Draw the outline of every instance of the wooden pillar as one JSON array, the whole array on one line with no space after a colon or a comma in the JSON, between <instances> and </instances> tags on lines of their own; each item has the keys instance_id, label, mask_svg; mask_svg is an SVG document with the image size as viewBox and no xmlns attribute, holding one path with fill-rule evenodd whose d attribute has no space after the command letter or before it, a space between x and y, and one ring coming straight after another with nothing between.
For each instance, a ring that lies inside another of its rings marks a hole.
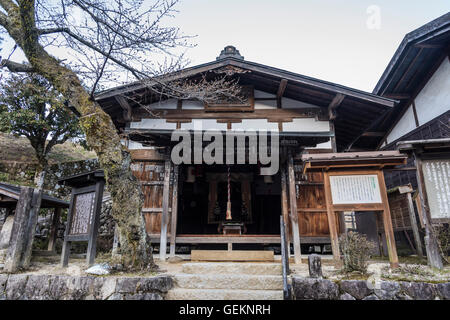
<instances>
[{"instance_id":1,"label":"wooden pillar","mask_svg":"<svg viewBox=\"0 0 450 320\"><path fill-rule=\"evenodd\" d=\"M337 148L335 132L335 125L334 120L332 120L328 123L330 123L330 132L334 135L331 138L331 142L332 150L335 154L337 152Z\"/></svg>"},{"instance_id":2,"label":"wooden pillar","mask_svg":"<svg viewBox=\"0 0 450 320\"><path fill-rule=\"evenodd\" d=\"M383 222L385 233L388 251L389 258L391 266L391 268L398 268L399 264L396 247L390 211L386 188L383 171L381 169L378 173L378 181L379 183L381 196L384 208L382 212L383 212Z\"/></svg>"},{"instance_id":3,"label":"wooden pillar","mask_svg":"<svg viewBox=\"0 0 450 320\"><path fill-rule=\"evenodd\" d=\"M98 231L100 223L101 208L102 204L103 197L103 193L105 181L101 180L96 183L95 188L95 196L93 213L94 215L94 220L91 224L86 258L86 262L87 266L91 266L95 261L97 241Z\"/></svg>"},{"instance_id":4,"label":"wooden pillar","mask_svg":"<svg viewBox=\"0 0 450 320\"><path fill-rule=\"evenodd\" d=\"M177 220L178 198L178 189L179 185L178 181L179 175L179 166L175 165L173 169L173 187L172 185L173 191L172 198L171 221L170 246L170 255L171 257L175 256L176 237L177 225Z\"/></svg>"},{"instance_id":5,"label":"wooden pillar","mask_svg":"<svg viewBox=\"0 0 450 320\"><path fill-rule=\"evenodd\" d=\"M28 231L31 207L32 207L33 192L33 188L27 187L21 187L20 197L17 203L15 213L10 242L6 256L4 270L9 273L16 273L22 266L24 253L26 249Z\"/></svg>"},{"instance_id":6,"label":"wooden pillar","mask_svg":"<svg viewBox=\"0 0 450 320\"><path fill-rule=\"evenodd\" d=\"M411 224L411 225L414 237L416 250L418 256L421 257L423 256L423 250L418 227L415 213L412 199L411 192L407 192L408 210L410 218Z\"/></svg>"},{"instance_id":7,"label":"wooden pillar","mask_svg":"<svg viewBox=\"0 0 450 320\"><path fill-rule=\"evenodd\" d=\"M291 235L289 231L289 218L288 197L287 192L286 173L285 168L286 167L282 166L281 171L281 202L282 214L286 232L286 239L288 256L290 256L290 247Z\"/></svg>"},{"instance_id":8,"label":"wooden pillar","mask_svg":"<svg viewBox=\"0 0 450 320\"><path fill-rule=\"evenodd\" d=\"M296 193L295 178L293 156L290 150L288 153L288 181L289 189L290 209L291 227L292 231L292 235L294 246L294 258L295 264L301 264L301 247L299 230L298 221L297 202Z\"/></svg>"},{"instance_id":9,"label":"wooden pillar","mask_svg":"<svg viewBox=\"0 0 450 320\"><path fill-rule=\"evenodd\" d=\"M167 231L169 216L169 198L170 184L171 162L170 158L165 161L164 181L163 190L163 198L161 218L161 222L160 245L160 261L166 261L167 239Z\"/></svg>"},{"instance_id":10,"label":"wooden pillar","mask_svg":"<svg viewBox=\"0 0 450 320\"><path fill-rule=\"evenodd\" d=\"M61 266L63 267L67 267L70 254L71 246L71 242L65 240L69 234L72 224L72 219L69 219L71 216L73 208L73 201L71 201L70 204L68 211L67 217L67 221L65 229L64 240L62 248L61 259ZM71 199L73 199L75 194L75 188L72 188L71 197Z\"/></svg>"},{"instance_id":11,"label":"wooden pillar","mask_svg":"<svg viewBox=\"0 0 450 320\"><path fill-rule=\"evenodd\" d=\"M428 264L432 267L439 269L443 269L443 264L442 259L440 255L438 243L435 235L432 228L431 221L431 217L430 213L428 209L429 208L428 199L426 193L426 189L424 183L424 178L421 158L415 153L414 154L419 193L418 197L420 197L420 203L422 206L423 220L425 228L425 242Z\"/></svg>"},{"instance_id":12,"label":"wooden pillar","mask_svg":"<svg viewBox=\"0 0 450 320\"><path fill-rule=\"evenodd\" d=\"M48 247L47 250L50 251L54 252L57 238L57 234L59 223L62 208L60 207L56 207L58 208L55 208L53 213L52 222L50 230Z\"/></svg>"},{"instance_id":13,"label":"wooden pillar","mask_svg":"<svg viewBox=\"0 0 450 320\"><path fill-rule=\"evenodd\" d=\"M325 195L327 211L327 215L329 227L331 244L332 248L333 256L336 264L340 264L340 254L338 234L337 227L336 219L336 215L333 209L331 190L328 173L324 171L324 183Z\"/></svg>"}]
</instances>

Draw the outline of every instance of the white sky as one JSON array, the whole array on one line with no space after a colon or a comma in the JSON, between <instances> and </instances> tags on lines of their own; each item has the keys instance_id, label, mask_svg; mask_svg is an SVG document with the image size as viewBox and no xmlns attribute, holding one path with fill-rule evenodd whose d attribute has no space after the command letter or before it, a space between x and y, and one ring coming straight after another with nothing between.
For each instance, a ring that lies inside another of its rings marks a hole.
<instances>
[{"instance_id":1,"label":"white sky","mask_svg":"<svg viewBox=\"0 0 450 320\"><path fill-rule=\"evenodd\" d=\"M179 13L169 23L180 27L185 34L198 36L193 41L198 45L186 52L192 66L214 60L225 46L230 44L236 46L245 59L328 81L371 92L405 34L446 13L450 8L450 0L409 1L405 0L381 0L377 1L355 0L340 1L334 0L239 0L182 0L177 7ZM368 19L375 17L372 11L367 14L367 9L374 6L379 9L380 14L378 23L379 28L371 28L367 26ZM3 49L0 53L5 58L13 45L9 41L3 44ZM18 61L24 60L18 51L11 59Z\"/></svg>"},{"instance_id":2,"label":"white sky","mask_svg":"<svg viewBox=\"0 0 450 320\"><path fill-rule=\"evenodd\" d=\"M446 13L450 8L450 0L439 0L417 1L413 0L377 1L355 0L351 1L321 0L281 0L277 1L259 0L228 0L224 1L210 0L185 0L178 7L180 11L176 21L185 33L199 35L195 40L197 47L189 50L188 55L194 65L214 60L224 46L231 44L236 46L245 59L328 81L371 92L405 34ZM380 29L369 29L366 24L369 16L366 11L371 4L380 7Z\"/></svg>"}]
</instances>

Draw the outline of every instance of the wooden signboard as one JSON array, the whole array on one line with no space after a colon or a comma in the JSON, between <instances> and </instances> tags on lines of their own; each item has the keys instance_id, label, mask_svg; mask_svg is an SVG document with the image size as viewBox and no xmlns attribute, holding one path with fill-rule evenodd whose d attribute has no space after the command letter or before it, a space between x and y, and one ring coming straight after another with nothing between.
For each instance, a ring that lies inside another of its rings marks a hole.
<instances>
[{"instance_id":1,"label":"wooden signboard","mask_svg":"<svg viewBox=\"0 0 450 320\"><path fill-rule=\"evenodd\" d=\"M424 178L424 182L432 221L440 222L449 221L450 219L450 160L423 160L422 165Z\"/></svg>"},{"instance_id":2,"label":"wooden signboard","mask_svg":"<svg viewBox=\"0 0 450 320\"><path fill-rule=\"evenodd\" d=\"M359 204L382 203L382 202L378 180L378 176L374 174L375 175L352 175L330 176L330 184L333 204Z\"/></svg>"},{"instance_id":3,"label":"wooden signboard","mask_svg":"<svg viewBox=\"0 0 450 320\"><path fill-rule=\"evenodd\" d=\"M61 263L63 267L67 267L72 242L88 242L87 256L86 258L88 267L94 263L96 252L96 243L99 225L100 214L104 187L103 171L96 171L81 175L70 177L60 180L64 184L72 187L72 191L70 205L68 215L62 252Z\"/></svg>"}]
</instances>

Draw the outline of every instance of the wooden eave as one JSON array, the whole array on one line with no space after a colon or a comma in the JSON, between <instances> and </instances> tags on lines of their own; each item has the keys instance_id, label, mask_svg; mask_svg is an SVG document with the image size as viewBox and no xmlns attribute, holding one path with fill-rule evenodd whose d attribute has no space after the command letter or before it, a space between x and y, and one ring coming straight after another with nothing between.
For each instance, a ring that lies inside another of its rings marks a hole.
<instances>
[{"instance_id":1,"label":"wooden eave","mask_svg":"<svg viewBox=\"0 0 450 320\"><path fill-rule=\"evenodd\" d=\"M367 168L376 168L380 169L390 167L406 164L407 159L407 155L403 154L398 151L386 151L382 152L369 152L335 153L309 154L305 154L301 156L301 159L304 163L304 172L311 171L318 171L334 169L353 169L357 167L358 169Z\"/></svg>"},{"instance_id":2,"label":"wooden eave","mask_svg":"<svg viewBox=\"0 0 450 320\"><path fill-rule=\"evenodd\" d=\"M5 206L10 207L14 205L19 199L21 190L20 186L3 183L0 183L0 208ZM68 202L49 195L45 193L42 195L41 208L68 208L69 206Z\"/></svg>"}]
</instances>

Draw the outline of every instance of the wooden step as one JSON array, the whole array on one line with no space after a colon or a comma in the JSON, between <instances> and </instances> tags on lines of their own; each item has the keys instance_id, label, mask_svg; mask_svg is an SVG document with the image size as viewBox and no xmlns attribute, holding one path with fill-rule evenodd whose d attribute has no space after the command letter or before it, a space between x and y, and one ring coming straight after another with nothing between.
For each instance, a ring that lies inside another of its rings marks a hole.
<instances>
[{"instance_id":1,"label":"wooden step","mask_svg":"<svg viewBox=\"0 0 450 320\"><path fill-rule=\"evenodd\" d=\"M274 251L261 251L239 250L191 250L191 261L259 261L274 262Z\"/></svg>"}]
</instances>

